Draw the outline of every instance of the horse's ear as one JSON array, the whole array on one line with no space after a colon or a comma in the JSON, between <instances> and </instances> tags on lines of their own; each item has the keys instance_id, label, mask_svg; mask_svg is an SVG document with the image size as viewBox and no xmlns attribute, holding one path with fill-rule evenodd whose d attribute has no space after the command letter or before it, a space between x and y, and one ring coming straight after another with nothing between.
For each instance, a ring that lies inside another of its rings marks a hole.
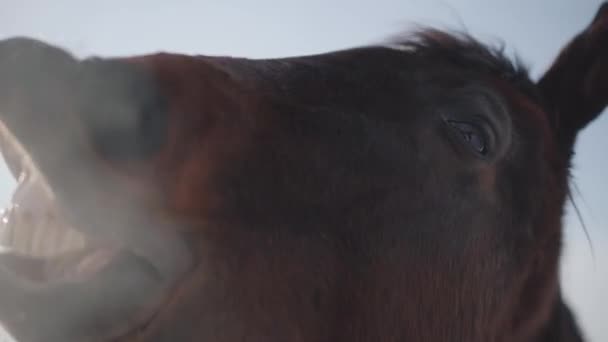
<instances>
[{"instance_id":1,"label":"horse's ear","mask_svg":"<svg viewBox=\"0 0 608 342\"><path fill-rule=\"evenodd\" d=\"M577 133L600 114L608 104L608 2L604 2L590 25L570 42L562 51L551 67L541 78L538 85L546 103L548 111L559 139L563 146L568 147L573 143Z\"/></svg>"}]
</instances>

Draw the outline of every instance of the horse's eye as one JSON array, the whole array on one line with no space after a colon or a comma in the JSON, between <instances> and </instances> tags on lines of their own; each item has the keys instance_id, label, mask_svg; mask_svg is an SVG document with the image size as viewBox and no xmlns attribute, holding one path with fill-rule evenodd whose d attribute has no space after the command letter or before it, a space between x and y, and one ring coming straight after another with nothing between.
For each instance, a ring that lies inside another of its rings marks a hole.
<instances>
[{"instance_id":1,"label":"horse's eye","mask_svg":"<svg viewBox=\"0 0 608 342\"><path fill-rule=\"evenodd\" d=\"M461 135L463 140L468 144L473 151L482 156L486 156L488 153L488 142L487 135L482 127L476 124L471 122L452 120L447 120L447 123Z\"/></svg>"}]
</instances>

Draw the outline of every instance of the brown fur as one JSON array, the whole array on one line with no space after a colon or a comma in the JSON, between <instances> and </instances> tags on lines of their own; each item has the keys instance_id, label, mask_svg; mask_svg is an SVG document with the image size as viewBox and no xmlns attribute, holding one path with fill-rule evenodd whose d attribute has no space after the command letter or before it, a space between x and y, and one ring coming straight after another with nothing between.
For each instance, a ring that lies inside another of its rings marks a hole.
<instances>
[{"instance_id":1,"label":"brown fur","mask_svg":"<svg viewBox=\"0 0 608 342\"><path fill-rule=\"evenodd\" d=\"M76 60L63 50L27 39L0 41L0 113L2 121L27 150L52 187L69 221L92 238L124 246L125 253L88 281L39 288L12 274L11 268L27 268L32 261L6 256L0 275L0 320L21 341L279 341L582 342L576 323L561 297L558 279L563 207L567 195L570 157L576 134L605 108L608 100L608 4L604 5L591 25L566 47L551 69L535 84L524 69L470 38L429 30L401 42L405 51L373 46L313 56L263 60L161 54L128 58ZM453 118L488 121L495 131L488 156L476 156L446 124Z\"/></svg>"}]
</instances>

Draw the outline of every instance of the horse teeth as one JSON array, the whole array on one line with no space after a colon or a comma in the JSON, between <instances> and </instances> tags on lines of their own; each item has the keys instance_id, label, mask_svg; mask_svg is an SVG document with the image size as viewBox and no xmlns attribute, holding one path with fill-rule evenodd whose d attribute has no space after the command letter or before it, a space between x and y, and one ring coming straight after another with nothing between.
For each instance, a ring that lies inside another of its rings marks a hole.
<instances>
[{"instance_id":1,"label":"horse teeth","mask_svg":"<svg viewBox=\"0 0 608 342\"><path fill-rule=\"evenodd\" d=\"M54 194L21 145L6 128L4 124L0 123L0 136L7 140L8 144L19 154L21 171L17 178L17 189L13 197L14 202L0 212L0 245L10 249L17 253L28 255L32 257L46 258L84 248L85 244L85 236L71 228L58 214Z\"/></svg>"},{"instance_id":2,"label":"horse teeth","mask_svg":"<svg viewBox=\"0 0 608 342\"><path fill-rule=\"evenodd\" d=\"M40 217L27 212L21 213L13 207L4 210L1 217L0 232L0 245L11 249L18 253L25 254L34 257L40 257L45 258L83 248L86 244L83 235L58 221L57 219L49 215Z\"/></svg>"}]
</instances>

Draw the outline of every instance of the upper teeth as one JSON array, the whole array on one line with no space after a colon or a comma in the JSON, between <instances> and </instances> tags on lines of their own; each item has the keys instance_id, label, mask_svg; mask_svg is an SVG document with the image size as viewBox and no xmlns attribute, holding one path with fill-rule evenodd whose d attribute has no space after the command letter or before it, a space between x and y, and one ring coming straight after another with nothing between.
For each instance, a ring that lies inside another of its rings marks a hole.
<instances>
[{"instance_id":1,"label":"upper teeth","mask_svg":"<svg viewBox=\"0 0 608 342\"><path fill-rule=\"evenodd\" d=\"M20 154L22 172L17 181L17 187L12 199L12 205L0 212L0 245L10 248L14 252L35 257L48 257L83 248L85 244L84 236L70 227L61 217L58 213L54 195L27 155L22 147L4 126L0 123L0 132L14 150Z\"/></svg>"},{"instance_id":2,"label":"upper teeth","mask_svg":"<svg viewBox=\"0 0 608 342\"><path fill-rule=\"evenodd\" d=\"M2 218L0 226L0 244L9 248L14 252L31 256L44 258L54 256L82 248L85 246L85 239L80 233L67 227L64 223L50 216L42 217L25 212L21 212L19 208L12 207L4 210L2 213Z\"/></svg>"}]
</instances>

